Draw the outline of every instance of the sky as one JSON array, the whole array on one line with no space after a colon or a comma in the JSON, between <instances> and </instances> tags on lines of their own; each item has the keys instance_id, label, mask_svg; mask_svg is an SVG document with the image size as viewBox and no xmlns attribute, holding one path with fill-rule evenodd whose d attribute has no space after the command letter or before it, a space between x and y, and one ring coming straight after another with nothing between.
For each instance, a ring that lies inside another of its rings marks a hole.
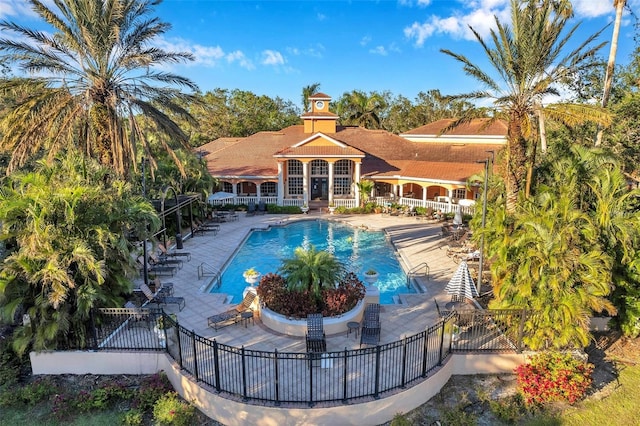
<instances>
[{"instance_id":1,"label":"sky","mask_svg":"<svg viewBox=\"0 0 640 426\"><path fill-rule=\"evenodd\" d=\"M192 79L204 93L215 89L238 89L291 101L301 108L302 87L320 83L320 91L335 99L352 90L388 92L395 96L401 95L413 101L419 92L437 89L444 94L464 93L481 88L474 79L465 75L459 62L439 51L444 48L466 56L479 65L487 62L481 48L469 29L471 25L482 37L487 37L496 16L502 21L509 21L509 0L336 0L314 1L299 0L279 1L217 0L164 0L155 10L155 15L173 27L156 41L165 50L191 52L196 60L187 64L172 66L171 71ZM615 15L611 0L572 0L575 16L570 25L581 23L573 39L577 44L609 24L597 41L602 42L611 40ZM0 0L0 19L18 23L33 29L46 30L24 0ZM617 64L628 64L635 45L634 41L636 17L625 11L619 41ZM627 0L628 6L640 16L640 0ZM609 56L609 43L599 53L604 59ZM52 0L44 0L45 4L52 5Z\"/></svg>"}]
</instances>

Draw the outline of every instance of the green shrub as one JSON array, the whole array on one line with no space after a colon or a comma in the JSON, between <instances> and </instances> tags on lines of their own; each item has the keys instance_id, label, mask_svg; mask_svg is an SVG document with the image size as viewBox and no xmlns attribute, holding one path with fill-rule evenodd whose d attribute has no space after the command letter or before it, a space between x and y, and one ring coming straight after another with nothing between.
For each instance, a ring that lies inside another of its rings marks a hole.
<instances>
[{"instance_id":1,"label":"green shrub","mask_svg":"<svg viewBox=\"0 0 640 426\"><path fill-rule=\"evenodd\" d=\"M169 425L186 426L191 425L195 415L195 407L181 400L175 392L169 392L160 398L155 404L153 410L154 419L157 425Z\"/></svg>"},{"instance_id":2,"label":"green shrub","mask_svg":"<svg viewBox=\"0 0 640 426\"><path fill-rule=\"evenodd\" d=\"M302 212L299 206L280 206L273 204L267 204L266 207L267 212L271 214L301 214Z\"/></svg>"},{"instance_id":3,"label":"green shrub","mask_svg":"<svg viewBox=\"0 0 640 426\"><path fill-rule=\"evenodd\" d=\"M390 423L390 426L411 426L412 424L410 420L405 415L401 413L396 413Z\"/></svg>"},{"instance_id":4,"label":"green shrub","mask_svg":"<svg viewBox=\"0 0 640 426\"><path fill-rule=\"evenodd\" d=\"M123 414L121 419L121 423L126 426L139 426L143 424L144 412L138 409L133 409Z\"/></svg>"},{"instance_id":5,"label":"green shrub","mask_svg":"<svg viewBox=\"0 0 640 426\"><path fill-rule=\"evenodd\" d=\"M517 394L504 398L498 401L490 400L489 402L489 406L492 413L501 420L510 424L517 424L531 412L529 408L525 403L521 393L517 393Z\"/></svg>"},{"instance_id":6,"label":"green shrub","mask_svg":"<svg viewBox=\"0 0 640 426\"><path fill-rule=\"evenodd\" d=\"M162 372L146 378L141 384L139 389L133 402L134 407L144 411L152 408L158 399L168 392L173 390L173 389L166 375Z\"/></svg>"},{"instance_id":7,"label":"green shrub","mask_svg":"<svg viewBox=\"0 0 640 426\"><path fill-rule=\"evenodd\" d=\"M593 370L593 365L579 360L570 354L551 351L536 354L532 356L529 363L518 366L515 370L519 389L527 404L542 404L554 401L564 401L572 404L583 398L592 382L591 374Z\"/></svg>"},{"instance_id":8,"label":"green shrub","mask_svg":"<svg viewBox=\"0 0 640 426\"><path fill-rule=\"evenodd\" d=\"M38 403L47 399L53 394L57 393L57 387L55 386L50 378L39 378L22 387L19 392L20 398L22 402L29 406L33 406Z\"/></svg>"}]
</instances>

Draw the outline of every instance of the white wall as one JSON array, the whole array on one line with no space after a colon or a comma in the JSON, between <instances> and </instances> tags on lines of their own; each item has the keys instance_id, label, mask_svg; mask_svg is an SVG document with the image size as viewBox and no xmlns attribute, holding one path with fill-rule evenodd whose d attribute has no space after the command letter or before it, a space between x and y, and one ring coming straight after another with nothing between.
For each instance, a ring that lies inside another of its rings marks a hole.
<instances>
[{"instance_id":1,"label":"white wall","mask_svg":"<svg viewBox=\"0 0 640 426\"><path fill-rule=\"evenodd\" d=\"M104 375L127 374L152 374L164 370L175 389L186 400L191 401L208 416L228 426L243 426L248 424L263 426L306 425L377 425L389 421L398 413L405 413L421 405L437 394L453 374L461 375L511 373L515 367L526 361L526 354L493 354L471 355L454 354L446 363L423 382L387 397L362 403L323 408L276 408L247 404L222 397L201 386L189 375L181 371L178 365L165 353L139 352L74 352L34 352L30 353L33 374L97 374Z\"/></svg>"}]
</instances>

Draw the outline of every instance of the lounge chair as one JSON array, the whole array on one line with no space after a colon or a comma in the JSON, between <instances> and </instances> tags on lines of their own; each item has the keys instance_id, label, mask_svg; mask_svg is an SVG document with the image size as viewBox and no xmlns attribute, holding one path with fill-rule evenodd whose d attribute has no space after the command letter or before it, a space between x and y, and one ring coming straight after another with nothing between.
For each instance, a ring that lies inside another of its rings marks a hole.
<instances>
[{"instance_id":1,"label":"lounge chair","mask_svg":"<svg viewBox=\"0 0 640 426\"><path fill-rule=\"evenodd\" d=\"M212 232L216 236L220 229L220 225L212 223L206 224L197 219L196 218L194 222L196 226L196 227L194 231L196 233L204 234L206 232Z\"/></svg>"},{"instance_id":2,"label":"lounge chair","mask_svg":"<svg viewBox=\"0 0 640 426\"><path fill-rule=\"evenodd\" d=\"M159 265L149 261L147 263L147 272L156 275L165 275L174 276L176 272L177 268L172 265ZM140 267L141 276L144 269L144 260L143 256L138 256L137 261Z\"/></svg>"},{"instance_id":3,"label":"lounge chair","mask_svg":"<svg viewBox=\"0 0 640 426\"><path fill-rule=\"evenodd\" d=\"M306 346L307 352L315 353L320 352L326 352L326 339L323 327L323 319L322 314L316 313L318 314L308 314L307 319Z\"/></svg>"},{"instance_id":4,"label":"lounge chair","mask_svg":"<svg viewBox=\"0 0 640 426\"><path fill-rule=\"evenodd\" d=\"M260 201L257 208L257 214L261 215L266 213L267 209L266 208L266 204L264 201Z\"/></svg>"},{"instance_id":5,"label":"lounge chair","mask_svg":"<svg viewBox=\"0 0 640 426\"><path fill-rule=\"evenodd\" d=\"M153 282L156 294L162 296L173 296L174 294L174 284L170 282L168 283L164 283L160 281L160 279L156 277Z\"/></svg>"},{"instance_id":6,"label":"lounge chair","mask_svg":"<svg viewBox=\"0 0 640 426\"><path fill-rule=\"evenodd\" d=\"M377 345L380 340L381 327L379 318L380 308L380 304L373 304L369 303L365 308L362 321L362 326L360 334L360 347L364 344L369 345Z\"/></svg>"},{"instance_id":7,"label":"lounge chair","mask_svg":"<svg viewBox=\"0 0 640 426\"><path fill-rule=\"evenodd\" d=\"M163 244L158 244L158 248L160 251L160 257L169 258L181 257L185 257L187 261L191 261L191 253L187 252L179 252L175 250L173 250L169 251Z\"/></svg>"},{"instance_id":8,"label":"lounge chair","mask_svg":"<svg viewBox=\"0 0 640 426\"><path fill-rule=\"evenodd\" d=\"M183 297L165 296L158 294L154 294L145 283L140 284L140 289L147 299L148 299L149 303L153 303L165 305L170 304L177 304L180 311L185 307L185 300Z\"/></svg>"},{"instance_id":9,"label":"lounge chair","mask_svg":"<svg viewBox=\"0 0 640 426\"><path fill-rule=\"evenodd\" d=\"M254 202L249 202L247 209L246 215L248 216L252 216L256 214L256 206Z\"/></svg>"},{"instance_id":10,"label":"lounge chair","mask_svg":"<svg viewBox=\"0 0 640 426\"><path fill-rule=\"evenodd\" d=\"M161 257L159 253L152 253L154 252L148 254L150 263L153 266L171 266L175 267L179 269L183 267L183 261L179 259L175 258L167 258Z\"/></svg>"},{"instance_id":11,"label":"lounge chair","mask_svg":"<svg viewBox=\"0 0 640 426\"><path fill-rule=\"evenodd\" d=\"M233 308L219 314L208 317L208 326L213 328L217 331L221 327L239 322L242 318L242 313L252 311L251 307L255 299L256 295L253 291L248 291L241 303L237 305Z\"/></svg>"}]
</instances>

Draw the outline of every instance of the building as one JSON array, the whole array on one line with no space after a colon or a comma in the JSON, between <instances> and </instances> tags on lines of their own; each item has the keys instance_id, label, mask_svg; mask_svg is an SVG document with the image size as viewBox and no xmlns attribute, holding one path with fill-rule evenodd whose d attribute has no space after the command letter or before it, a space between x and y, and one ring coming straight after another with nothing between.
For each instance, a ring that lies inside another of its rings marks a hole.
<instances>
[{"instance_id":1,"label":"building","mask_svg":"<svg viewBox=\"0 0 640 426\"><path fill-rule=\"evenodd\" d=\"M282 205L302 205L312 201L348 207L358 206L363 195L356 184L365 178L375 183L374 193L363 196L400 200L406 205L439 207L432 202L446 203L450 206L462 200L473 200L477 197L479 185L467 189L467 179L472 175L482 173L485 165L478 163L490 157L489 152L497 153L506 143L507 126L502 122L495 122L487 126L487 119L478 119L439 135L453 120L441 120L398 135L381 130L368 130L362 127L338 125L338 116L329 111L330 96L318 92L309 98L312 110L302 115L303 124L290 126L279 131L260 132L245 138L220 138L197 149L207 159L209 173L221 182L220 190L234 194L238 204L261 201Z\"/></svg>"}]
</instances>

